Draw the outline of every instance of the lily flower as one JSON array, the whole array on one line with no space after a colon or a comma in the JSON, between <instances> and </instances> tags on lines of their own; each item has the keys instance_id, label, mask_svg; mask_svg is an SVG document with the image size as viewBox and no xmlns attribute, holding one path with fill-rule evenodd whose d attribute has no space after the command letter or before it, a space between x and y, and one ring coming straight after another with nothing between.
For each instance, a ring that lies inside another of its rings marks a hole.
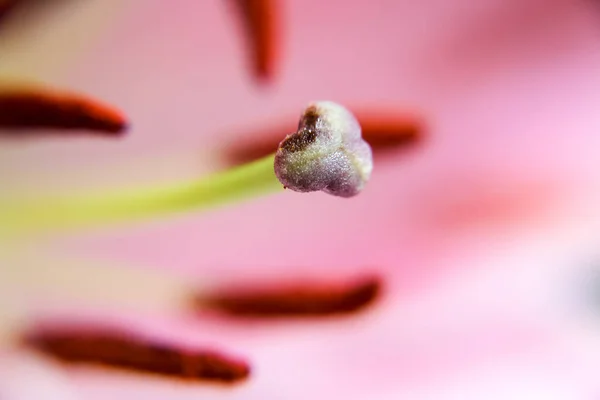
<instances>
[{"instance_id":1,"label":"lily flower","mask_svg":"<svg viewBox=\"0 0 600 400\"><path fill-rule=\"evenodd\" d=\"M0 397L11 399L231 398L452 399L510 398L593 399L600 393L597 375L600 350L597 305L593 298L600 220L600 176L597 169L600 32L597 10L591 2L520 0L394 2L362 0L325 3L314 0L277 2L276 13L235 29L241 17L221 2L67 1L8 12L0 31L0 76L40 80L56 87L92 95L126 111L129 133L115 138L47 134L28 141L1 139L0 160L4 230L0 290ZM314 134L307 105L322 99L334 101L355 116L373 152L374 168L360 168L368 150L352 161L344 151L357 143ZM325 170L292 158L294 149L333 150L338 171L357 164L361 173L342 175L361 192L351 198L299 191L326 189L344 195L355 194L323 177L314 188L303 179ZM401 137L414 137L415 127L427 122L427 137L414 152L378 151L370 140L372 115L390 115L394 117L379 126L404 127ZM243 378L234 385L193 380L203 370L197 360L217 349L216 366L233 365ZM198 182L215 200L195 207L146 195L172 193ZM257 59L243 44L271 30L257 32L260 20L279 30ZM157 370L184 378L184 382L156 377ZM238 147L247 150L244 161L230 157ZM275 159L292 163L275 171ZM248 65L266 85L257 86ZM252 25L254 36L239 38ZM248 157L257 148L263 159Z\"/></svg>"}]
</instances>

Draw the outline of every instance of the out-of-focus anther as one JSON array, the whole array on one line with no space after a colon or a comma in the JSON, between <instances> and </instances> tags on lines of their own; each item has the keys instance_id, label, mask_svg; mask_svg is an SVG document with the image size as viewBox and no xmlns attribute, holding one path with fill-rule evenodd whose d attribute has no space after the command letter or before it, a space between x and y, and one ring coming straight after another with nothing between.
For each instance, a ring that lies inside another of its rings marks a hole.
<instances>
[{"instance_id":1,"label":"out-of-focus anther","mask_svg":"<svg viewBox=\"0 0 600 400\"><path fill-rule=\"evenodd\" d=\"M124 133L128 126L126 118L122 112L111 106L90 97L68 92L33 86L16 86L4 87L0 85L0 128L9 128L14 132L0 131L0 135L7 135L20 136L22 131L32 133L32 130L47 129L64 131L92 132L110 136L115 136Z\"/></svg>"},{"instance_id":2,"label":"out-of-focus anther","mask_svg":"<svg viewBox=\"0 0 600 400\"><path fill-rule=\"evenodd\" d=\"M254 286L224 289L211 294L197 295L194 301L194 306L199 310L207 310L235 317L252 318L282 318L305 317L321 317L350 314L358 312L366 308L378 299L382 290L382 283L381 278L374 276L366 276L359 279L338 283L314 281L290 282L275 284L271 283L265 286Z\"/></svg>"},{"instance_id":3,"label":"out-of-focus anther","mask_svg":"<svg viewBox=\"0 0 600 400\"><path fill-rule=\"evenodd\" d=\"M273 78L277 65L279 53L279 43L281 39L280 19L281 17L279 0L231 0L234 2L246 33L246 37L250 53L253 72L257 79L261 81L267 81Z\"/></svg>"},{"instance_id":4,"label":"out-of-focus anther","mask_svg":"<svg viewBox=\"0 0 600 400\"><path fill-rule=\"evenodd\" d=\"M413 113L373 109L351 108L361 127L364 140L369 143L375 155L399 149L405 149L418 143L423 139L425 128L423 119ZM297 123L291 119L287 122L281 123L274 127L257 128L249 132L241 132L236 141L225 149L227 158L231 163L237 164L246 162L263 157L274 152L285 133L292 131Z\"/></svg>"},{"instance_id":5,"label":"out-of-focus anther","mask_svg":"<svg viewBox=\"0 0 600 400\"><path fill-rule=\"evenodd\" d=\"M32 331L23 336L22 343L25 347L69 365L93 365L116 369L183 379L191 381L207 381L228 384L239 382L249 378L250 368L245 361L225 355L217 350L194 350L156 342L121 331L99 327L73 327L63 326Z\"/></svg>"}]
</instances>

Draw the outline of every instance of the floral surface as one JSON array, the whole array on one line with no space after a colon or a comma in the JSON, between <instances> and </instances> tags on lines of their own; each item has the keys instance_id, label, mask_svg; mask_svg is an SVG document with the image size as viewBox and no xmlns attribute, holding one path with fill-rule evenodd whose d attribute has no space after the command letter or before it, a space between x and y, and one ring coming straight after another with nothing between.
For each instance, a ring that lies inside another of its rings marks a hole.
<instances>
[{"instance_id":1,"label":"floral surface","mask_svg":"<svg viewBox=\"0 0 600 400\"><path fill-rule=\"evenodd\" d=\"M159 182L202 175L229 166L224 150L249 132L269 128L316 99L331 99L351 106L408 110L426 118L425 139L414 146L376 155L372 179L363 194L352 200L286 192L205 213L114 229L50 238L4 264L2 281L3 331L12 332L14 319L23 320L25 314L66 315L109 321L173 342L216 344L246 355L253 365L252 379L234 388L184 384L94 369L66 369L39 356L7 348L1 362L0 398L12 399L193 399L399 399L593 399L598 397L598 305L589 282L598 263L600 179L597 153L600 146L600 13L592 2L559 0L351 1L281 0L278 66L269 82L254 80L241 30L229 3L219 1L97 0L84 2L62 1L12 16L0 26L0 76L45 82L93 94L124 109L133 123L127 136L116 140L54 138L32 141L2 141L0 148L0 175L4 193L20 190L44 191ZM184 316L153 303L153 283L139 284L137 276L158 274L158 281L178 278L197 282L201 288L302 276L343 277L374 270L385 276L385 296L369 312L342 319L256 323ZM87 294L73 278L72 293L47 289L45 277L79 268L91 277L116 267L138 271L121 283L150 302L144 310L101 304L114 288L93 285Z\"/></svg>"}]
</instances>

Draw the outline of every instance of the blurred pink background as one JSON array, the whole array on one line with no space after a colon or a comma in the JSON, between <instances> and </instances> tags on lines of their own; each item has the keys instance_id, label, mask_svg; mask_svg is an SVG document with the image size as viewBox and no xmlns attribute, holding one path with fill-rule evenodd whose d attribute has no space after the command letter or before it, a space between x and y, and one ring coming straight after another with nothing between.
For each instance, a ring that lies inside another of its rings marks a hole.
<instances>
[{"instance_id":1,"label":"blurred pink background","mask_svg":"<svg viewBox=\"0 0 600 400\"><path fill-rule=\"evenodd\" d=\"M132 130L124 140L51 139L22 143L1 143L0 174L4 191L99 187L185 179L228 167L222 151L236 136L279 121L278 116L299 113L308 101L326 99L344 104L416 110L427 118L426 141L410 150L377 157L372 180L363 194L349 201L318 194L303 195L287 192L212 211L160 222L48 240L3 265L0 301L6 315L73 310L90 318L117 320L136 329L183 342L219 344L248 356L255 368L252 379L233 389L186 385L95 370L67 371L34 356L10 351L1 361L0 397L8 399L192 399L509 399L594 399L599 397L600 314L586 297L587 270L600 262L600 111L600 9L589 0L428 0L417 2L390 0L281 0L281 57L274 82L264 87L254 82L241 26L225 1L91 0L86 2L60 1L36 11L18 13L0 29L0 76L35 80L88 93L121 107L132 119ZM254 325L192 320L160 310L131 311L89 304L45 287L44 276L60 275L64 260L78 260L80 270L119 266L194 280L205 286L300 275L342 277L366 270L380 271L388 280L385 299L371 312L344 320ZM23 262L39 265L28 276L16 278Z\"/></svg>"}]
</instances>

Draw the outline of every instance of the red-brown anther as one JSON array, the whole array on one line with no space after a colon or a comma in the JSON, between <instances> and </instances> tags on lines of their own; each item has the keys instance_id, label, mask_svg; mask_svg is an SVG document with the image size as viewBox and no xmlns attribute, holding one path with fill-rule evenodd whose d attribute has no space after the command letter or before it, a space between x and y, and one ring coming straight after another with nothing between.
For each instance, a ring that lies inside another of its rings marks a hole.
<instances>
[{"instance_id":1,"label":"red-brown anther","mask_svg":"<svg viewBox=\"0 0 600 400\"><path fill-rule=\"evenodd\" d=\"M63 327L37 331L25 336L23 343L26 347L67 364L82 364L93 365L183 379L191 381L208 381L218 383L234 383L245 380L250 375L250 367L243 361L227 356L215 351L185 349L162 343L153 342L117 331L101 328L83 328Z\"/></svg>"},{"instance_id":2,"label":"red-brown anther","mask_svg":"<svg viewBox=\"0 0 600 400\"><path fill-rule=\"evenodd\" d=\"M363 110L359 109L352 109L362 128L362 136L371 146L375 155L383 152L413 145L423 138L424 127L424 120L415 114L373 110L367 109ZM277 128L266 130L258 130L249 133L238 139L227 150L227 157L233 163L245 163L265 156L272 153L276 150L281 138L297 129L297 117L295 122L291 117L289 122L280 124Z\"/></svg>"},{"instance_id":3,"label":"red-brown anther","mask_svg":"<svg viewBox=\"0 0 600 400\"><path fill-rule=\"evenodd\" d=\"M380 295L382 288L381 278L375 277L367 277L356 281L337 284L317 282L310 282L282 285L272 287L225 290L210 296L199 296L195 301L195 306L199 309L205 309L237 317L262 318L317 317L321 317L356 313L371 305Z\"/></svg>"},{"instance_id":4,"label":"red-brown anther","mask_svg":"<svg viewBox=\"0 0 600 400\"><path fill-rule=\"evenodd\" d=\"M115 136L123 133L127 127L127 122L124 115L115 108L88 97L72 93L40 88L0 88L0 128L10 128L19 132L23 129L41 128L67 130L91 131L105 135ZM0 135L6 135L6 132L0 131Z\"/></svg>"},{"instance_id":5,"label":"red-brown anther","mask_svg":"<svg viewBox=\"0 0 600 400\"><path fill-rule=\"evenodd\" d=\"M15 6L22 0L0 0L0 21L9 14L10 11L15 8Z\"/></svg>"},{"instance_id":6,"label":"red-brown anther","mask_svg":"<svg viewBox=\"0 0 600 400\"><path fill-rule=\"evenodd\" d=\"M363 110L357 110L356 116L360 123L363 130L363 136L375 151L380 150L391 149L403 146L414 144L422 138L425 128L424 120L415 114L403 113L405 114L389 111Z\"/></svg>"},{"instance_id":7,"label":"red-brown anther","mask_svg":"<svg viewBox=\"0 0 600 400\"><path fill-rule=\"evenodd\" d=\"M277 0L233 0L238 10L242 20L251 52L254 72L257 78L264 81L272 78L274 74L276 66L278 54L278 42L280 35L278 23L280 15L278 7L279 5Z\"/></svg>"}]
</instances>

